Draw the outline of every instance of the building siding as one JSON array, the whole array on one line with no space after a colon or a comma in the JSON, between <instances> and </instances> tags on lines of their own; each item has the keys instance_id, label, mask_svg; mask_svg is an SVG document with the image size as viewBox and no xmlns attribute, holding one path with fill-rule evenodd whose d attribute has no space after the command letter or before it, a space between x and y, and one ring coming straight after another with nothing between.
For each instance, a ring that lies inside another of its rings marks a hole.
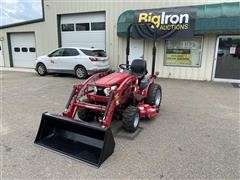
<instances>
[{"instance_id":1,"label":"building siding","mask_svg":"<svg viewBox=\"0 0 240 180\"><path fill-rule=\"evenodd\" d=\"M211 0L206 0L202 1L196 0L188 1L184 0L166 1L114 1L110 2L106 1L86 1L44 0L45 21L36 23L2 29L0 29L0 37L4 38L3 44L4 54L5 66L10 66L7 38L7 33L14 32L24 32L33 31L35 32L37 56L43 55L58 47L57 15L61 14L78 13L101 11L105 11L106 15L106 50L109 56L110 64L112 68L116 68L118 64L126 62L125 61L126 38L118 37L117 34L117 21L120 14L127 10L134 9L161 8L204 4L215 3ZM191 79L198 80L211 80L213 60L216 38L217 34L207 34L203 36L204 41L203 46L202 62L200 68L183 67L163 66L164 60L164 47L165 42L161 40L157 42L156 71L160 71L160 77L169 78ZM151 72L152 48L152 41L145 41L144 57L148 62L148 71ZM218 1L219 3L224 1Z\"/></svg>"}]
</instances>

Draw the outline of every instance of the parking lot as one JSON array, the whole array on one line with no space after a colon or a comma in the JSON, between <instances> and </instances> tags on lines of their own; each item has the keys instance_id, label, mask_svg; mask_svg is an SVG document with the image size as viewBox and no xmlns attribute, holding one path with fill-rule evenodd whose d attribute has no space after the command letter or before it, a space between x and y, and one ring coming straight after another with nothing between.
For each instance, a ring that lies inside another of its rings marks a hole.
<instances>
[{"instance_id":1,"label":"parking lot","mask_svg":"<svg viewBox=\"0 0 240 180\"><path fill-rule=\"evenodd\" d=\"M0 145L2 158L1 162L2 178L7 179L17 178L22 179L44 179L48 178L55 179L116 179L140 179L195 179L199 178L216 179L222 178L231 179L239 179L240 142L239 137L239 88L235 88L230 84L222 83L165 79L158 79L157 82L161 84L163 91L163 99L161 109L156 119L141 122L142 131L133 139L126 138L115 135L116 146L114 154L104 162L100 168L95 168L52 152L33 144L38 128L42 113L47 111L57 113L62 112L68 99L73 84L81 81L71 76L50 75L41 77L34 73L0 71L1 93L0 99L1 121L1 135Z\"/></svg>"}]
</instances>

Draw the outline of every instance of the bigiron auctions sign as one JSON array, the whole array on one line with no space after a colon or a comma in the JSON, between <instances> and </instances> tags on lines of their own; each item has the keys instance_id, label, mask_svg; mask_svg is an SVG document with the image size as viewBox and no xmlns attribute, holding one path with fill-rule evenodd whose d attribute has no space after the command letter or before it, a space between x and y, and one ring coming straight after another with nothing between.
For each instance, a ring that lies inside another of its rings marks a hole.
<instances>
[{"instance_id":1,"label":"bigiron auctions sign","mask_svg":"<svg viewBox=\"0 0 240 180\"><path fill-rule=\"evenodd\" d=\"M133 27L131 36L135 38L152 39L153 39L154 35L154 31L156 31L156 38L159 39L185 38L191 38L193 35L194 31L194 27L196 15L196 7L185 7L169 8L159 9L137 10L135 13L135 23L140 23L140 24Z\"/></svg>"}]
</instances>

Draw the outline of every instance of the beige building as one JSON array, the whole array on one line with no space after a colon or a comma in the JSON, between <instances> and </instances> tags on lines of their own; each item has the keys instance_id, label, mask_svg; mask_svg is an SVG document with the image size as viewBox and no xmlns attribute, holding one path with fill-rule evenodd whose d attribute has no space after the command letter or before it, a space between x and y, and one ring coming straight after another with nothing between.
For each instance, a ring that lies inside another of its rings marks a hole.
<instances>
[{"instance_id":1,"label":"beige building","mask_svg":"<svg viewBox=\"0 0 240 180\"><path fill-rule=\"evenodd\" d=\"M189 39L176 39L166 40L162 39L157 41L157 52L155 70L160 72L160 77L167 78L171 78L201 80L210 80L234 82L240 83L240 2L216 3L207 0L201 1L197 0L187 1L183 0L171 1L104 1L67 1L43 0L43 18L37 20L0 27L0 66L13 67L20 67L34 68L34 61L38 56L46 54L52 50L61 46L94 47L104 48L109 56L110 63L112 68L116 68L121 63L125 63L126 39L126 33L127 27L133 20L136 10L169 8L174 9L184 6L194 6L196 9L196 17L194 29L194 36ZM152 40L134 39L130 45L130 60L137 58L144 58L148 64L148 71L151 72L152 50Z\"/></svg>"}]
</instances>

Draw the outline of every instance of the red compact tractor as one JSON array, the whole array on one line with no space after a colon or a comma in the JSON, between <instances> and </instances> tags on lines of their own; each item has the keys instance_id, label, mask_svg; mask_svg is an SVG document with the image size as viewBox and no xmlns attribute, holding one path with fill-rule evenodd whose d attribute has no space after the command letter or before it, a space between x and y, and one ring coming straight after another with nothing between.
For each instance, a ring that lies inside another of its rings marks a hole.
<instances>
[{"instance_id":1,"label":"red compact tractor","mask_svg":"<svg viewBox=\"0 0 240 180\"><path fill-rule=\"evenodd\" d=\"M128 57L129 53L130 28L135 24L132 24L128 29L127 52L126 64L119 64L119 72L104 72L93 75L84 82L74 86L72 93L67 104L64 112L60 115L47 113L43 113L39 129L35 142L37 144L47 148L61 153L71 157L99 167L103 161L113 153L115 144L111 129L111 124L114 119L121 120L123 128L127 131L132 132L136 131L139 125L140 119L152 118L156 116L160 107L162 96L161 86L153 82L156 77L154 72L156 48L154 39L153 55L152 72L150 76L146 77L147 72L146 61L141 59L136 59L129 65ZM74 118L77 114L78 118Z\"/></svg>"}]
</instances>

